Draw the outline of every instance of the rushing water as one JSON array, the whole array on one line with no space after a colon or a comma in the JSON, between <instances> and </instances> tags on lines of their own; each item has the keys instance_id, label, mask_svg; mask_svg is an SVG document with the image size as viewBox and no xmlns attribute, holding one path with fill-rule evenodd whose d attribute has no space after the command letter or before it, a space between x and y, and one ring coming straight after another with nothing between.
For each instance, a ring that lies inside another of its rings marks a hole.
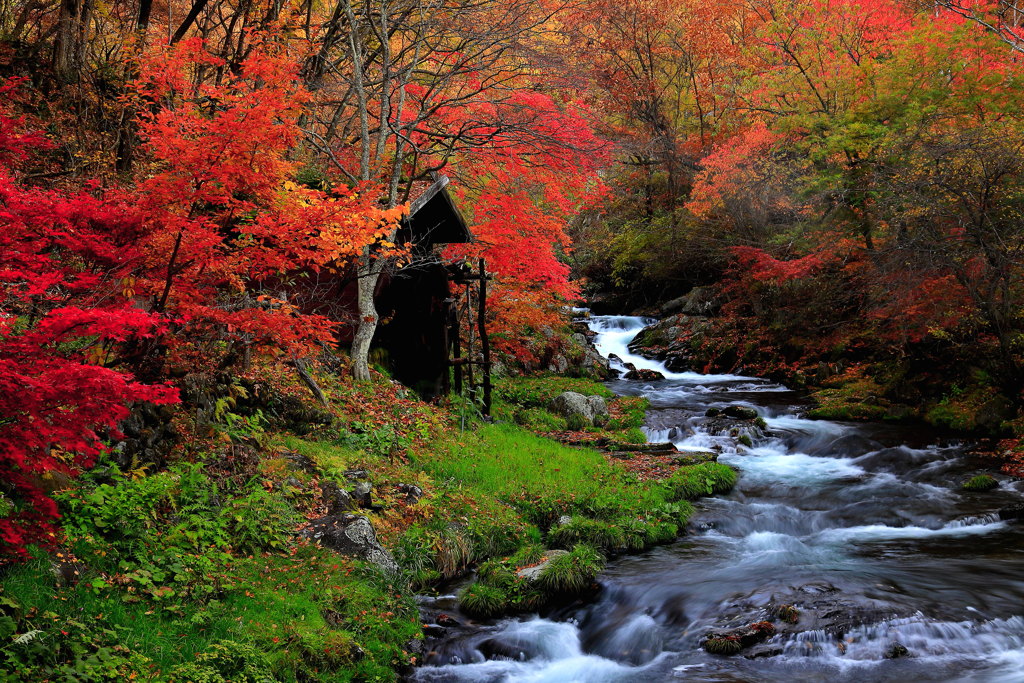
<instances>
[{"instance_id":1,"label":"rushing water","mask_svg":"<svg viewBox=\"0 0 1024 683\"><path fill-rule=\"evenodd\" d=\"M673 544L612 562L600 578L602 589L595 601L547 615L508 620L439 642L415 676L418 681L829 681L1024 681L1024 528L998 521L997 509L1022 501L1018 482L1004 481L991 493L964 493L961 481L982 470L963 445L921 430L880 425L803 420L800 396L776 384L750 377L667 372L660 363L632 355L626 345L648 321L636 317L604 316L590 319L598 351L665 374L658 382L613 381L610 388L621 394L648 396L652 404L646 430L651 441L672 440L680 450L719 450L719 460L740 470L739 484L729 496L701 501L688 534ZM765 644L729 658L707 655L698 646L708 628L744 625L767 617L766 606L791 603L801 611L799 624L785 627ZM767 434L755 431L752 447L743 447L727 434L710 434L705 410L734 404L755 408L768 424ZM894 642L907 648L909 656L887 659Z\"/></svg>"}]
</instances>

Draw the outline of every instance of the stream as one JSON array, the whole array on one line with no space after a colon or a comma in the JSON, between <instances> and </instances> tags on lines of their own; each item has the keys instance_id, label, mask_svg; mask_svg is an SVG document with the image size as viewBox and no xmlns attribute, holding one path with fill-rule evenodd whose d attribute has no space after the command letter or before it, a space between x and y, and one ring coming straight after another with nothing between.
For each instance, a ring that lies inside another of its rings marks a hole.
<instances>
[{"instance_id":1,"label":"stream","mask_svg":"<svg viewBox=\"0 0 1024 683\"><path fill-rule=\"evenodd\" d=\"M963 492L961 482L985 469L965 445L924 428L885 424L814 421L800 417L807 406L799 394L766 380L739 376L668 372L660 363L631 354L626 346L649 320L624 316L595 316L589 320L599 352L665 374L665 380L650 382L614 380L608 386L619 395L646 395L651 403L645 430L650 441L672 441L680 450L719 451L719 461L739 470L739 483L729 495L699 500L687 534L672 544L612 561L599 578L602 588L595 600L546 615L504 620L434 647L435 655L413 675L416 681L760 681L907 681L1024 681L1024 525L999 521L998 510L1024 499L1023 483L1002 477L998 488L988 492ZM731 657L711 656L699 647L709 628L737 627L771 617L766 609L773 604L794 604L800 621L792 626L773 618L780 631L764 643ZM705 411L737 404L756 409L768 428L754 431L750 448L717 429ZM896 643L908 654L892 658Z\"/></svg>"}]
</instances>

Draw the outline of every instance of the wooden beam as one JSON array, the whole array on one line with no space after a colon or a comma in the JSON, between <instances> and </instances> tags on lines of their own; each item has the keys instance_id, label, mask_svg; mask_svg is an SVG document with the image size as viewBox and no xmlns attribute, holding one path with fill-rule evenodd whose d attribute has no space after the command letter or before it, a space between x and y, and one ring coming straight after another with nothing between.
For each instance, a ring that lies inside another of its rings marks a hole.
<instances>
[{"instance_id":1,"label":"wooden beam","mask_svg":"<svg viewBox=\"0 0 1024 683\"><path fill-rule=\"evenodd\" d=\"M489 417L491 410L491 369L489 341L486 329L486 312L487 280L485 259L481 258L479 262L479 273L480 277L479 294L478 323L481 343L483 364L483 414Z\"/></svg>"}]
</instances>

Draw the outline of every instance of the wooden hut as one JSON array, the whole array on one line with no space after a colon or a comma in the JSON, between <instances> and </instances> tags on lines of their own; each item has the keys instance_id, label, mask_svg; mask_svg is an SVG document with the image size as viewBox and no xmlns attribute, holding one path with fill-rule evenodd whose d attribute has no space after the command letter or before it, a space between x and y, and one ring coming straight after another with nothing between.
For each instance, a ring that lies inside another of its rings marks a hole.
<instances>
[{"instance_id":1,"label":"wooden hut","mask_svg":"<svg viewBox=\"0 0 1024 683\"><path fill-rule=\"evenodd\" d=\"M464 263L446 264L440 252L446 245L471 242L473 238L463 217L448 190L449 178L441 176L413 200L398 233L398 243L410 246L412 262L381 280L376 300L380 321L372 346L385 351L381 355L395 378L429 399L452 391L451 378L455 377L455 390L462 391L464 368L470 368L466 375L473 378L472 365L480 366L480 393L472 380L469 384L470 391L481 399L485 413L490 409L489 350L484 322L487 277L483 260L479 264L480 272L475 272ZM464 328L468 339L479 339L481 358L476 360L473 348L464 355L460 339ZM455 289L458 285L467 287L460 307Z\"/></svg>"}]
</instances>

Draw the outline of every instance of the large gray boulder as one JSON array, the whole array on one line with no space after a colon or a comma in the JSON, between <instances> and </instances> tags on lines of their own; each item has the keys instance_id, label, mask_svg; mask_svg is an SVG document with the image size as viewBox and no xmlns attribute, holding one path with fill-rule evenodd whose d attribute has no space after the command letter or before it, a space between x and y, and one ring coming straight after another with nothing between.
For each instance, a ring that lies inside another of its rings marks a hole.
<instances>
[{"instance_id":1,"label":"large gray boulder","mask_svg":"<svg viewBox=\"0 0 1024 683\"><path fill-rule=\"evenodd\" d=\"M568 419L575 415L581 417L590 425L595 424L595 419L599 422L606 419L609 413L606 402L599 396L586 396L577 392L567 391L553 398L551 405L552 410Z\"/></svg>"},{"instance_id":2,"label":"large gray boulder","mask_svg":"<svg viewBox=\"0 0 1024 683\"><path fill-rule=\"evenodd\" d=\"M593 419L598 422L607 421L610 415L607 404L604 398L600 396L594 395L586 397L587 404L591 409L593 413Z\"/></svg>"},{"instance_id":3,"label":"large gray boulder","mask_svg":"<svg viewBox=\"0 0 1024 683\"><path fill-rule=\"evenodd\" d=\"M392 555L380 545L370 521L364 516L344 513L322 517L310 523L310 527L303 531L304 536L317 542L322 546L343 555L354 557L371 563L390 573L397 573L398 566Z\"/></svg>"}]
</instances>

